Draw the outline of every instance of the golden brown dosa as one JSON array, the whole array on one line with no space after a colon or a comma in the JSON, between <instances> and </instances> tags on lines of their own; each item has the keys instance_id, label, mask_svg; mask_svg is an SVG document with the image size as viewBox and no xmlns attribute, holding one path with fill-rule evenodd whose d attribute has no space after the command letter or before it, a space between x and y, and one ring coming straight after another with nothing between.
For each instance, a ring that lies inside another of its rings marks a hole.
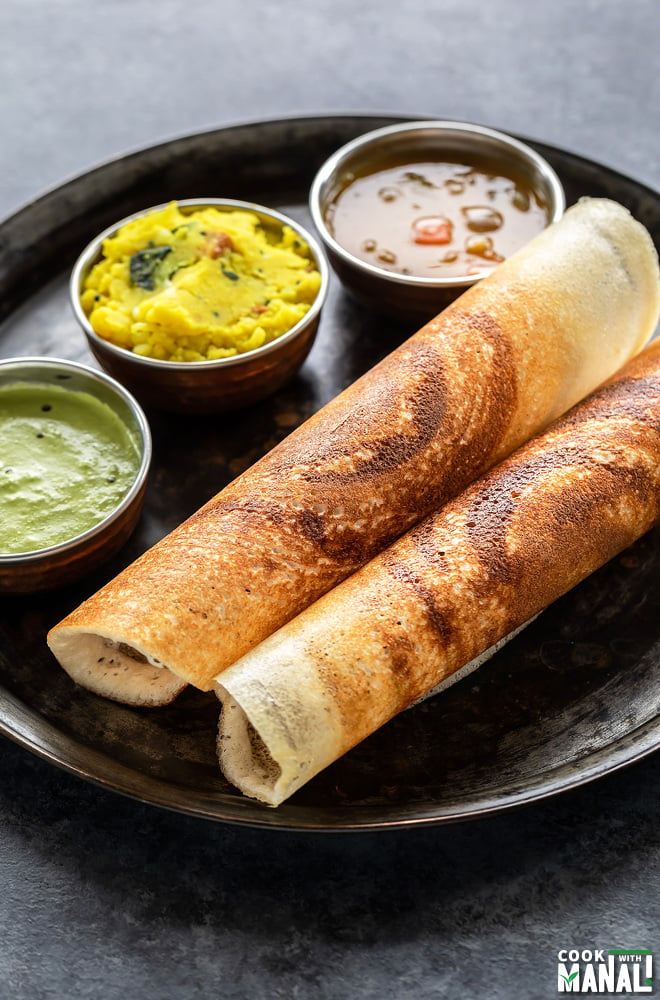
<instances>
[{"instance_id":1,"label":"golden brown dosa","mask_svg":"<svg viewBox=\"0 0 660 1000\"><path fill-rule=\"evenodd\" d=\"M239 478L56 626L48 636L52 651L75 681L108 696L137 705L168 702L188 682L208 690L215 676L507 454L606 379L647 342L657 322L660 305L657 255L647 231L622 207L608 200L586 198L310 419Z\"/></svg>"},{"instance_id":2,"label":"golden brown dosa","mask_svg":"<svg viewBox=\"0 0 660 1000\"><path fill-rule=\"evenodd\" d=\"M660 521L660 343L654 343L613 380L450 502L220 675L216 686L223 703L218 743L220 763L226 776L247 794L276 806L324 767L411 704L484 654Z\"/></svg>"}]
</instances>

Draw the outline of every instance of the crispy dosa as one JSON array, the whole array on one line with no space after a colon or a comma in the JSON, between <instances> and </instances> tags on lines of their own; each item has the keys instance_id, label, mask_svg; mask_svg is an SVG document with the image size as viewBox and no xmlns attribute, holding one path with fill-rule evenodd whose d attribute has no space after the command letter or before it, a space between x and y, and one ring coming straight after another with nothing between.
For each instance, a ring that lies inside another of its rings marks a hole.
<instances>
[{"instance_id":1,"label":"crispy dosa","mask_svg":"<svg viewBox=\"0 0 660 1000\"><path fill-rule=\"evenodd\" d=\"M187 682L207 691L219 673L351 573L607 378L649 341L660 310L658 260L650 235L623 207L606 199L584 199L326 406L193 515L51 630L48 640L53 653L75 681L99 693L134 705L169 702Z\"/></svg>"},{"instance_id":2,"label":"crispy dosa","mask_svg":"<svg viewBox=\"0 0 660 1000\"><path fill-rule=\"evenodd\" d=\"M242 792L277 806L315 774L398 713L469 665L474 667L505 638L660 521L660 343L654 343L613 380L410 532L219 676L216 689L223 703L217 747L223 772Z\"/></svg>"}]
</instances>

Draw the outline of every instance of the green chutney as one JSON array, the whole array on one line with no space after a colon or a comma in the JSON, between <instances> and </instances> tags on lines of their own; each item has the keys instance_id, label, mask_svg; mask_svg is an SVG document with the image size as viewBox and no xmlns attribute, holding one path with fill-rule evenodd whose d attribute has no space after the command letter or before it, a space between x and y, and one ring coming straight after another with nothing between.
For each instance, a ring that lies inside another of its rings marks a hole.
<instances>
[{"instance_id":1,"label":"green chutney","mask_svg":"<svg viewBox=\"0 0 660 1000\"><path fill-rule=\"evenodd\" d=\"M65 542L95 526L116 508L131 489L140 465L139 448L124 423L110 407L89 393L43 383L17 382L0 386L0 555L11 555L43 549Z\"/></svg>"}]
</instances>

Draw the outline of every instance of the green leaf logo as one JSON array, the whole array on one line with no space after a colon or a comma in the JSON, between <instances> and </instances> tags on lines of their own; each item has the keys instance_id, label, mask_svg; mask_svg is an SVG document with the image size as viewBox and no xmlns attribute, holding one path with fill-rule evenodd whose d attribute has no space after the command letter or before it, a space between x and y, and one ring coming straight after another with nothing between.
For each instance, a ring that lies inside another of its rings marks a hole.
<instances>
[{"instance_id":1,"label":"green leaf logo","mask_svg":"<svg viewBox=\"0 0 660 1000\"><path fill-rule=\"evenodd\" d=\"M575 979L578 974L578 971L574 971L571 975L567 977L568 976L561 975L561 978L563 978L569 986L571 982Z\"/></svg>"}]
</instances>

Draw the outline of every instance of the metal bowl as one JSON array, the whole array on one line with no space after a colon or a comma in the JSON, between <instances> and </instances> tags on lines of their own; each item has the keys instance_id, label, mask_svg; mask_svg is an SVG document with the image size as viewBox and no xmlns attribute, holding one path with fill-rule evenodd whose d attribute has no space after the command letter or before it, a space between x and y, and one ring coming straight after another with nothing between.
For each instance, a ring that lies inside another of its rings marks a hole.
<instances>
[{"instance_id":1,"label":"metal bowl","mask_svg":"<svg viewBox=\"0 0 660 1000\"><path fill-rule=\"evenodd\" d=\"M165 206L158 205L124 218L98 235L82 252L73 269L69 285L71 303L76 317L85 334L91 351L103 368L125 385L145 404L171 412L204 413L232 410L255 402L273 393L295 374L304 361L314 341L329 284L329 271L324 252L316 239L295 221L278 212L249 202L227 199L206 198L177 201L182 212L208 207L225 210L243 209L255 213L267 227L281 230L284 225L291 227L308 246L321 276L320 291L306 315L288 331L262 347L237 355L216 360L184 362L168 361L144 357L104 340L94 332L80 302L80 294L87 273L102 256L102 243L126 223Z\"/></svg>"},{"instance_id":2,"label":"metal bowl","mask_svg":"<svg viewBox=\"0 0 660 1000\"><path fill-rule=\"evenodd\" d=\"M446 160L501 170L506 176L510 173L526 181L547 207L548 223L558 220L565 209L565 196L560 180L548 162L529 146L503 133L474 124L448 121L419 121L380 128L358 137L340 148L325 161L312 182L309 201L312 216L333 268L348 290L362 302L377 311L404 320L427 321L484 275L447 276L435 278L396 273L358 258L336 240L327 222L328 209L338 195L354 177L371 173L385 165Z\"/></svg>"},{"instance_id":3,"label":"metal bowl","mask_svg":"<svg viewBox=\"0 0 660 1000\"><path fill-rule=\"evenodd\" d=\"M133 482L121 502L95 526L61 543L49 547L17 554L0 554L0 593L25 593L54 588L72 582L95 569L117 552L128 539L136 526L143 504L152 452L151 434L145 415L136 400L117 382L103 373L75 362L43 357L23 357L0 361L0 386L19 382L61 387L68 390L88 393L108 405L126 426L138 449L139 465Z\"/></svg>"}]
</instances>

